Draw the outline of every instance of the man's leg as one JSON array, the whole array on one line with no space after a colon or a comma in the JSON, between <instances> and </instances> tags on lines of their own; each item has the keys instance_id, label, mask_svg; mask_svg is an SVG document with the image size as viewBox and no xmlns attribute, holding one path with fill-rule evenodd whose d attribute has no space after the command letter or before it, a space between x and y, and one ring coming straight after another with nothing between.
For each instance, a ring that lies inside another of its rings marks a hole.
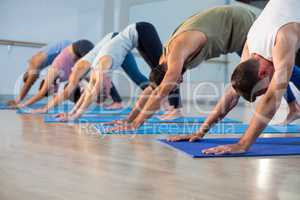
<instances>
[{"instance_id":1,"label":"man's leg","mask_svg":"<svg viewBox=\"0 0 300 200\"><path fill-rule=\"evenodd\" d=\"M130 52L126 57L121 67L123 68L124 72L128 75L131 80L143 90L149 85L149 81L141 72L138 67L134 57Z\"/></svg>"}]
</instances>

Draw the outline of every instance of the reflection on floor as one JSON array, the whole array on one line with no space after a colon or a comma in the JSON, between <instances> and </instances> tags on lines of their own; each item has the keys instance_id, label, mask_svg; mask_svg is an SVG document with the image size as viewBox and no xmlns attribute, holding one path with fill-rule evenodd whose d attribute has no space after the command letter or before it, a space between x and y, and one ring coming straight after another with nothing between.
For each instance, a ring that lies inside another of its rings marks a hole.
<instances>
[{"instance_id":1,"label":"reflection on floor","mask_svg":"<svg viewBox=\"0 0 300 200\"><path fill-rule=\"evenodd\" d=\"M0 159L0 200L25 199L60 200L65 199L79 200L84 199L94 200L105 199L127 199L131 200L148 199L170 199L174 200L193 199L214 199L247 200L270 199L274 200L285 199L298 199L300 183L300 157L245 158L197 159L192 159L168 148L154 141L155 138L165 136L112 136L100 137L90 130L88 125L83 126L44 124L41 116L21 116L12 111L0 111L0 118ZM251 115L251 109L239 107L229 116L247 121ZM186 105L185 112L195 115L199 112ZM208 106L202 105L203 111L209 110ZM284 117L284 111L279 117Z\"/></svg>"}]
</instances>

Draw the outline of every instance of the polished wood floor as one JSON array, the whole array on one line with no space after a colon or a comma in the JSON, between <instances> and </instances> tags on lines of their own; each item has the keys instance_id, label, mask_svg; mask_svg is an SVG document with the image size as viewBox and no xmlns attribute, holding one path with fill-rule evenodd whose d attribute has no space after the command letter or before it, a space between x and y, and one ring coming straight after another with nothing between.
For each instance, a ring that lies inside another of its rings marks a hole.
<instances>
[{"instance_id":1,"label":"polished wood floor","mask_svg":"<svg viewBox=\"0 0 300 200\"><path fill-rule=\"evenodd\" d=\"M300 200L300 157L245 158L196 159L192 159L182 154L165 147L154 141L157 136L140 136L136 137L122 136L112 136L101 138L93 133L88 126L82 127L67 125L45 125L41 116L21 116L12 111L0 111L0 200L97 200L101 199L110 200L120 199L137 200L159 199L164 200L194 200L198 199L207 200L213 199L244 200ZM240 113L237 109L236 114Z\"/></svg>"}]
</instances>

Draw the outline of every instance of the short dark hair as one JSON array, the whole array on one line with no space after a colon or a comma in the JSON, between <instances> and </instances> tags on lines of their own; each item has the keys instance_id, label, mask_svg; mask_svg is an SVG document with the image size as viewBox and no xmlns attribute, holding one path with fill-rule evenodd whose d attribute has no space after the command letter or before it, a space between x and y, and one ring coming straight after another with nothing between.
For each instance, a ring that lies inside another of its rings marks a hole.
<instances>
[{"instance_id":1,"label":"short dark hair","mask_svg":"<svg viewBox=\"0 0 300 200\"><path fill-rule=\"evenodd\" d=\"M81 40L79 40L73 43L72 46L73 50L75 54L78 58L82 58L84 56L94 48L94 44L90 41L85 39Z\"/></svg>"},{"instance_id":2,"label":"short dark hair","mask_svg":"<svg viewBox=\"0 0 300 200\"><path fill-rule=\"evenodd\" d=\"M246 100L250 102L254 102L256 100L256 96L253 96L255 92L254 89L256 85L260 80L258 75L259 73L259 64L257 60L253 59L249 59L239 64L234 71L231 77L231 82L232 86L236 91L239 95L243 96Z\"/></svg>"},{"instance_id":3,"label":"short dark hair","mask_svg":"<svg viewBox=\"0 0 300 200\"><path fill-rule=\"evenodd\" d=\"M162 65L159 65L157 66L151 70L149 77L149 79L151 83L152 86L155 87L159 86L162 81L164 78L166 73L163 68Z\"/></svg>"}]
</instances>

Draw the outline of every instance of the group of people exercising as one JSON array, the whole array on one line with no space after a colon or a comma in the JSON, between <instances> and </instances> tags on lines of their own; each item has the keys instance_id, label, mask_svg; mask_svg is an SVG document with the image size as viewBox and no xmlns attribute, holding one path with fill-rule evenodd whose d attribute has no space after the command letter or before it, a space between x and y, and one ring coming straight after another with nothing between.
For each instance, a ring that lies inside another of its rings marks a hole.
<instances>
[{"instance_id":1,"label":"group of people exercising","mask_svg":"<svg viewBox=\"0 0 300 200\"><path fill-rule=\"evenodd\" d=\"M300 15L297 10L300 6L300 0L270 0L265 8L258 17L248 9L237 6L224 6L212 8L194 15L190 17L177 27L167 42L163 45L153 24L146 22L139 22L130 25L118 33L109 33L95 46L89 40L69 41L62 41L54 45L42 49L31 58L23 78L24 84L19 94L15 99L8 102L11 107L22 108L35 103L46 96L56 94L44 107L31 111L35 113L45 113L50 109L68 99L76 103L70 112L59 115L60 120L64 121L77 119L86 111L93 102L101 103L107 98L112 98L113 102L107 108L113 109L122 107L122 99L111 80L111 76L115 70L121 67L128 76L142 91L135 105L126 120L113 121L114 127L110 130L134 130L140 126L158 110L166 100L169 104L169 109L162 118L167 119L178 117L181 109L180 84L186 71L199 66L201 62L221 55L236 52L241 58L241 62L234 71L231 78L231 85L196 133L191 135L169 137L170 141L188 140L192 142L202 138L212 126L227 115L238 103L240 96L250 102L254 102L258 96L262 96L259 101L248 128L238 143L220 146L204 150L205 154L241 153L247 151L275 114L284 96L289 106L289 113L284 122L286 124L300 118L300 107L289 85L290 81L300 90L300 59L298 51L300 43ZM42 80L38 93L28 100L24 100L31 87L38 78L41 70L47 67L48 71L46 77ZM132 52L135 48L151 69L149 79L140 72ZM58 84L62 82L67 82L63 91L57 93Z\"/></svg>"}]
</instances>

